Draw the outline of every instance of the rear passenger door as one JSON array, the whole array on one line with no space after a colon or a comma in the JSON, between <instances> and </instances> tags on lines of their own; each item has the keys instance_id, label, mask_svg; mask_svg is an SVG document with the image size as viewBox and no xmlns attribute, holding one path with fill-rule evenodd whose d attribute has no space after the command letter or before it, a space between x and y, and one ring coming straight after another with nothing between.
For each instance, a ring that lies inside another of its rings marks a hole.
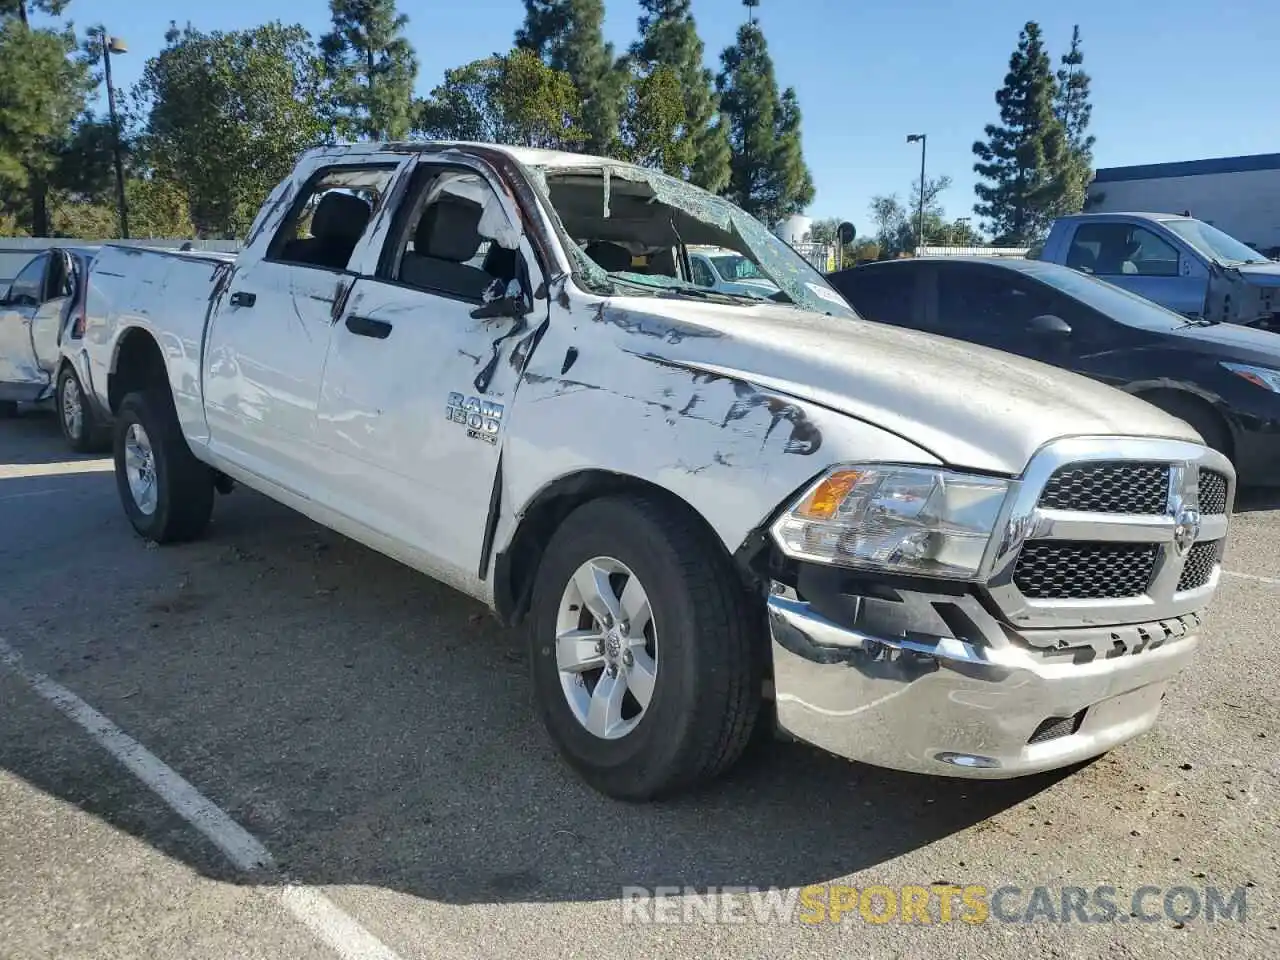
<instances>
[{"instance_id":1,"label":"rear passenger door","mask_svg":"<svg viewBox=\"0 0 1280 960\"><path fill-rule=\"evenodd\" d=\"M47 380L38 366L32 336L32 325L44 299L52 254L43 252L27 263L14 279L0 308L0 400L35 400Z\"/></svg>"},{"instance_id":2,"label":"rear passenger door","mask_svg":"<svg viewBox=\"0 0 1280 960\"><path fill-rule=\"evenodd\" d=\"M372 277L358 279L333 330L316 426L336 507L362 524L398 542L405 560L460 588L475 591L486 523L509 410L521 373L519 358L532 349L531 335L547 315L547 300L532 299L543 277L536 255L518 230L519 214L483 167L423 159L413 173L406 196L391 218ZM497 315L492 304L511 291L529 312L521 317Z\"/></svg>"},{"instance_id":3,"label":"rear passenger door","mask_svg":"<svg viewBox=\"0 0 1280 960\"><path fill-rule=\"evenodd\" d=\"M238 465L298 493L311 496L320 471L315 434L316 411L322 375L335 319L355 279L353 268L376 208L386 199L398 169L408 164L404 158L371 158L299 173L304 183L287 185L270 203L280 203L284 214L266 222L238 259L234 273L215 305L205 355L205 407L212 449Z\"/></svg>"}]
</instances>

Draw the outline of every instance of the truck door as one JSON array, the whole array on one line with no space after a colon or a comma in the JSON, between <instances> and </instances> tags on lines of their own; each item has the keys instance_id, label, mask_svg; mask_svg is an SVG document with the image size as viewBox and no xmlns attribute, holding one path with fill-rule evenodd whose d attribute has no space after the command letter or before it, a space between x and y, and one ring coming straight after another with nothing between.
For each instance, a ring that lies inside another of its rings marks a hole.
<instances>
[{"instance_id":1,"label":"truck door","mask_svg":"<svg viewBox=\"0 0 1280 960\"><path fill-rule=\"evenodd\" d=\"M520 216L482 168L423 159L415 168L406 197L391 220L372 276L358 280L333 331L319 405L317 432L338 508L362 524L390 537L410 551L410 561L457 587L477 583L484 533L510 409L522 371L514 355L526 356L549 306L531 296L544 276L529 242L512 225Z\"/></svg>"},{"instance_id":2,"label":"truck door","mask_svg":"<svg viewBox=\"0 0 1280 960\"><path fill-rule=\"evenodd\" d=\"M243 467L299 493L310 495L321 467L316 466L315 417L322 374L334 321L355 279L349 267L378 206L385 200L398 167L408 164L403 158L316 168L295 195L290 190L283 200L291 202L276 223L267 222L239 257L211 321L205 357L205 405L211 448Z\"/></svg>"},{"instance_id":3,"label":"truck door","mask_svg":"<svg viewBox=\"0 0 1280 960\"><path fill-rule=\"evenodd\" d=\"M1079 224L1069 242L1066 264L1098 277L1187 316L1203 316L1208 285L1208 270L1200 260L1151 227L1120 221L1102 221Z\"/></svg>"},{"instance_id":4,"label":"truck door","mask_svg":"<svg viewBox=\"0 0 1280 960\"><path fill-rule=\"evenodd\" d=\"M0 401L32 401L37 399L50 382L38 363L32 333L33 327L46 299L51 252L45 250L25 265L11 284L0 306Z\"/></svg>"},{"instance_id":5,"label":"truck door","mask_svg":"<svg viewBox=\"0 0 1280 960\"><path fill-rule=\"evenodd\" d=\"M50 253L50 262L46 278L44 300L38 308L32 322L32 342L37 365L51 381L59 363L62 331L74 295L75 279L75 270L71 255L67 250L53 249Z\"/></svg>"}]
</instances>

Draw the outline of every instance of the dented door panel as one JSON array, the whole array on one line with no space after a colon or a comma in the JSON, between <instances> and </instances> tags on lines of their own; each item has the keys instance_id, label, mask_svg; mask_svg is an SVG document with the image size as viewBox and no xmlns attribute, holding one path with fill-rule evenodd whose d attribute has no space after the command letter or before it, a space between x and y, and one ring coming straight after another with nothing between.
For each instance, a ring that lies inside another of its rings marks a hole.
<instances>
[{"instance_id":1,"label":"dented door panel","mask_svg":"<svg viewBox=\"0 0 1280 960\"><path fill-rule=\"evenodd\" d=\"M316 438L323 451L324 488L334 507L366 526L402 540L440 560L434 575L475 594L482 537L495 473L518 377L510 362L519 338L504 338L516 325L512 319L478 320L471 317L476 305L381 281L362 279L356 284L341 320L334 327L318 408ZM376 325L383 337L360 334L347 321ZM495 355L498 361L481 390L475 383Z\"/></svg>"}]
</instances>

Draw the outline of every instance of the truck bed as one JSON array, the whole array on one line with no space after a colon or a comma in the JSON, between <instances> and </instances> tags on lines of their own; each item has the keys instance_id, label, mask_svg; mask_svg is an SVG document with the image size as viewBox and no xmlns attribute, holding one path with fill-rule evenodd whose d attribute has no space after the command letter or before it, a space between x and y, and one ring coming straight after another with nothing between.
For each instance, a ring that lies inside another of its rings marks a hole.
<instances>
[{"instance_id":1,"label":"truck bed","mask_svg":"<svg viewBox=\"0 0 1280 960\"><path fill-rule=\"evenodd\" d=\"M105 405L108 401L108 375L114 368L115 356L130 329L136 327L149 332L164 351L179 419L188 438L197 441L207 437L202 400L201 359L207 318L212 296L230 274L236 255L205 251L176 251L107 244L96 258L89 279L85 338L94 395Z\"/></svg>"}]
</instances>

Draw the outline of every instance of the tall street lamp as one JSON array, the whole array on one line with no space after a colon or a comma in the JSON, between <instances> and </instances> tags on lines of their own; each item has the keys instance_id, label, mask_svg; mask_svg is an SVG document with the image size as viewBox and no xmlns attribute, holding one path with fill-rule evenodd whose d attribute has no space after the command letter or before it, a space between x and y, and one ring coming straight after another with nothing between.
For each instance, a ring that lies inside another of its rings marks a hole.
<instances>
[{"instance_id":1,"label":"tall street lamp","mask_svg":"<svg viewBox=\"0 0 1280 960\"><path fill-rule=\"evenodd\" d=\"M921 133L907 135L906 139L907 143L920 142L921 146L921 161L920 184L917 235L917 247L923 247L924 206L925 184L925 165L927 134Z\"/></svg>"},{"instance_id":2,"label":"tall street lamp","mask_svg":"<svg viewBox=\"0 0 1280 960\"><path fill-rule=\"evenodd\" d=\"M126 44L121 38L110 36L103 28L100 32L105 81L107 90L110 117L113 130L113 160L116 180L119 227L122 240L129 238L125 185L122 160L121 131L116 106L111 74L111 54L121 55L128 52Z\"/></svg>"}]
</instances>

